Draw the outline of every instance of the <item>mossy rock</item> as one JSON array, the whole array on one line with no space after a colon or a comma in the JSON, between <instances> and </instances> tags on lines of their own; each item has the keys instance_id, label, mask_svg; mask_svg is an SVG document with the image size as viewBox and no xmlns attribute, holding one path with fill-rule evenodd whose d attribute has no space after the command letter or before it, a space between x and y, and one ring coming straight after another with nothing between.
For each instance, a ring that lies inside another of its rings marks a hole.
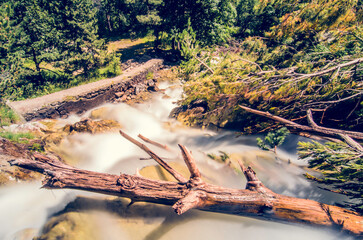
<instances>
[{"instance_id":1,"label":"mossy rock","mask_svg":"<svg viewBox=\"0 0 363 240\"><path fill-rule=\"evenodd\" d=\"M86 213L73 212L69 212L53 217L47 222L42 231L42 235L38 237L34 238L34 240L56 240L60 239L65 240L95 240L102 239L98 232L93 218L90 214Z\"/></svg>"},{"instance_id":2,"label":"mossy rock","mask_svg":"<svg viewBox=\"0 0 363 240\"><path fill-rule=\"evenodd\" d=\"M92 110L89 117L94 120L97 119L104 119L104 115L105 117L109 111L109 108L107 107L100 107L102 108L98 108L94 110Z\"/></svg>"},{"instance_id":3,"label":"mossy rock","mask_svg":"<svg viewBox=\"0 0 363 240\"><path fill-rule=\"evenodd\" d=\"M108 132L114 130L120 129L121 127L119 123L113 120L104 120L94 121L90 119L87 119L80 121L72 125L66 125L63 130L66 132L72 133L80 133L84 132L93 134L98 133Z\"/></svg>"}]
</instances>

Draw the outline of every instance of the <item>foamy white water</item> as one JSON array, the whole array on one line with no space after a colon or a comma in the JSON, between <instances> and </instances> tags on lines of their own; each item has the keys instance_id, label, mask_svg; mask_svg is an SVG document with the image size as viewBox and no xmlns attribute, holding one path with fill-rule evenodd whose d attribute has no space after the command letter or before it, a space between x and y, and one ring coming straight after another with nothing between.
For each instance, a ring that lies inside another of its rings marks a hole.
<instances>
[{"instance_id":1,"label":"foamy white water","mask_svg":"<svg viewBox=\"0 0 363 240\"><path fill-rule=\"evenodd\" d=\"M180 88L169 88L165 82L160 88L167 88L165 92L171 98L165 98L163 94L158 93L152 101L132 107L125 104L109 104L101 107L106 108L103 118L117 120L121 125L126 133L136 138L139 133L151 139L167 145L173 148L172 153L152 147L160 156L182 163L177 147L178 143L185 145L191 150L198 163L199 167L208 180L223 186L243 189L246 183L243 176L239 175L229 167L209 159L205 154L210 153L218 154L220 150L230 154L236 153L250 163L264 184L277 193L303 198L308 198L330 204L345 200L342 196L321 190L302 176L305 171L302 167L294 164L289 164L285 161L276 162L273 155L262 157L256 156L256 149L255 137L238 136L232 132L225 132L216 133L211 131L181 127L173 127L174 122L167 117L174 106L173 101L179 98L182 92ZM101 239L140 239L210 239L252 239L256 240L275 239L281 240L288 239L330 240L337 239L337 232L308 227L284 224L241 217L193 210L181 216L175 215L170 207L147 204L150 209L156 208L158 214L141 212L139 217L131 220L144 234L133 232L120 225L120 217L106 211L96 213ZM15 233L23 229L30 228L40 230L45 221L53 214L63 209L65 205L73 200L81 192L69 190L47 190L39 189L40 183L20 184L13 187L0 188L0 209L1 213L0 234L0 239L12 239ZM144 166L156 164L150 160L137 160L141 157L148 157L145 153L123 138L117 133L95 135L85 134L74 135L64 142L63 147L67 153L80 161L80 167L91 170L118 174L119 172L133 174ZM280 150L282 157L296 163L296 156L290 145ZM73 117L68 121L77 121L80 117ZM153 228L149 227L151 223L159 227ZM349 239L340 236L339 239ZM290 140L295 141L294 136Z\"/></svg>"}]
</instances>

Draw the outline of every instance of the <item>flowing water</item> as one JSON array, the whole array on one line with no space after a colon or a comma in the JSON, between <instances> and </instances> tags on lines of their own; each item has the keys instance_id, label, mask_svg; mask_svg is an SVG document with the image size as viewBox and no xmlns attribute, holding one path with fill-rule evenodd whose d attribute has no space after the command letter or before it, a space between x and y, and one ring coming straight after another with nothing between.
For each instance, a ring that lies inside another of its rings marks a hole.
<instances>
[{"instance_id":1,"label":"flowing water","mask_svg":"<svg viewBox=\"0 0 363 240\"><path fill-rule=\"evenodd\" d=\"M86 222L92 220L94 239L151 239L255 239L302 239L317 240L350 239L333 231L298 225L285 224L242 217L192 210L178 217L170 207L151 204L138 203L126 208L128 201L92 193L70 190L40 190L41 182L16 184L16 186L0 188L0 239L30 239L34 235L40 235L44 224L53 216L59 216L62 212L73 211L80 215ZM311 199L330 204L347 200L340 195L322 190L302 176L306 163L296 159L296 144L299 138L291 135L287 142L279 151L280 159L276 160L272 154L259 151L256 147L256 137L241 136L236 133L225 131L217 132L184 127L172 120L168 119L168 114L176 104L172 103L182 95L181 88L165 83L159 87L166 88L165 94L158 93L153 100L133 107L123 104L104 105L102 118L118 120L125 132L134 137L139 133L151 139L172 147L172 151L161 150L154 147L149 147L169 161L183 163L176 147L178 143L185 145L191 150L203 175L207 181L226 187L244 188L246 182L241 174L226 165L210 159L207 154L212 153L219 156L221 150L232 157L242 159L253 167L264 184L275 192L295 197ZM69 137L61 147L78 162L78 167L91 170L116 174L123 173L134 174L138 169L155 164L152 160L137 160L148 156L142 151L116 133L94 135L80 134ZM81 117L72 116L64 122L77 122ZM88 111L83 117L90 116ZM286 160L290 158L291 164Z\"/></svg>"}]
</instances>

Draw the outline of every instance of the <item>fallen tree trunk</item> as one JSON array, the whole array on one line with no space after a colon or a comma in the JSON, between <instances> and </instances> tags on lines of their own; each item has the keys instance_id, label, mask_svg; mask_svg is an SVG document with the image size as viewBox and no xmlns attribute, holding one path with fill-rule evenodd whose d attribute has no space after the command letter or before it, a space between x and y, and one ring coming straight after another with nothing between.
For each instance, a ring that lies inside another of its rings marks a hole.
<instances>
[{"instance_id":1,"label":"fallen tree trunk","mask_svg":"<svg viewBox=\"0 0 363 240\"><path fill-rule=\"evenodd\" d=\"M272 114L268 112L261 111L244 106L240 105L239 106L239 107L245 110L245 111L269 118L282 123L291 128L298 129L314 134L319 135L327 136L335 138L341 138L342 133L343 134L355 139L358 139L363 140L363 133L359 132L349 131L337 129L328 128L317 126L315 123L310 126L302 125L283 118ZM309 110L308 112L308 120L312 120L309 117Z\"/></svg>"},{"instance_id":2,"label":"fallen tree trunk","mask_svg":"<svg viewBox=\"0 0 363 240\"><path fill-rule=\"evenodd\" d=\"M148 148L126 134L120 131L123 136L137 145L155 159L156 157L159 164L173 174L178 182L151 180L138 175L130 175L126 174L114 175L78 169L65 164L60 161L38 154L34 154L32 159L17 159L10 161L10 164L42 173L46 176L42 186L51 189L58 189L63 188L76 189L129 198L132 202L143 201L168 205L172 205L177 214L182 214L192 208L208 211L247 216L272 220L320 226L331 227L359 236L363 235L363 217L355 212L338 207L319 203L315 201L290 197L274 193L260 182L255 173L250 167L246 168L240 163L241 169L247 180L246 189L230 189L206 183L202 180L201 175L191 154L184 146L179 145L184 159L191 174L189 179L180 176L183 176L172 168Z\"/></svg>"}]
</instances>

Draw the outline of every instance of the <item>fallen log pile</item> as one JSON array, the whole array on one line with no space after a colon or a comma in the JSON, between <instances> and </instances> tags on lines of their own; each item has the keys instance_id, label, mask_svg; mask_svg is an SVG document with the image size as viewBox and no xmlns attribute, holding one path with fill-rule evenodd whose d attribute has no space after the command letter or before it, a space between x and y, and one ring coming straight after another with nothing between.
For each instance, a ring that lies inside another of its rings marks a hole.
<instances>
[{"instance_id":1,"label":"fallen log pile","mask_svg":"<svg viewBox=\"0 0 363 240\"><path fill-rule=\"evenodd\" d=\"M363 217L357 213L346 209L309 200L290 197L274 193L260 181L251 167L246 167L240 162L241 169L247 180L246 189L233 189L221 187L204 182L194 159L186 147L179 145L185 162L190 172L191 177L187 178L178 172L145 145L120 130L121 135L145 151L149 156L155 160L177 180L177 182L155 180L151 180L138 175L121 174L115 175L79 169L65 164L60 160L52 158L39 154L35 154L30 158L20 158L8 161L12 165L39 172L45 175L42 187L50 189L76 189L129 198L132 203L140 201L169 205L180 215L193 208L208 211L247 216L262 219L334 228L358 236L363 236Z\"/></svg>"}]
</instances>

